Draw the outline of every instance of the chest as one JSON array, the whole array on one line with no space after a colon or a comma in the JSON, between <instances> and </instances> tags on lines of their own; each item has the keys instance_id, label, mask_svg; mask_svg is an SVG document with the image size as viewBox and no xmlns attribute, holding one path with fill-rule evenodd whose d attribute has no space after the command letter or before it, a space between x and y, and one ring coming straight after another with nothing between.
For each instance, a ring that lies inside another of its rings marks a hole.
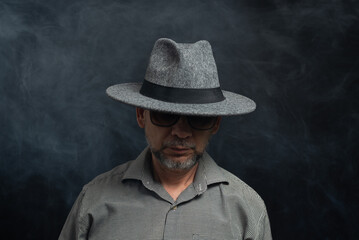
<instances>
[{"instance_id":1,"label":"chest","mask_svg":"<svg viewBox=\"0 0 359 240\"><path fill-rule=\"evenodd\" d=\"M129 201L121 201L121 198L116 201L104 201L89 212L93 220L88 237L89 240L98 239L104 240L131 239L222 239L241 239L242 233L240 219L245 219L245 216L238 216L231 205L219 195L212 192L206 192L205 194L197 196L188 201L179 203L170 203L155 196L147 196Z\"/></svg>"}]
</instances>

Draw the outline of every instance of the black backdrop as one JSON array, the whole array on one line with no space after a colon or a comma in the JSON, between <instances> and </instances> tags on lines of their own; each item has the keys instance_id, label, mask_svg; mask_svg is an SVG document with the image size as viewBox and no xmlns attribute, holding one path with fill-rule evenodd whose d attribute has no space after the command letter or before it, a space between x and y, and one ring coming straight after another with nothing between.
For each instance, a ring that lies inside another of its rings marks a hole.
<instances>
[{"instance_id":1,"label":"black backdrop","mask_svg":"<svg viewBox=\"0 0 359 240\"><path fill-rule=\"evenodd\" d=\"M141 129L136 125L134 108L117 103L106 96L105 89L114 83L142 81L151 49L156 39L164 36L179 42L192 42L202 39L209 40L213 48L222 88L244 94L257 102L257 110L250 115L224 118L220 131L211 141L208 150L221 166L231 171L257 190L267 204L274 239L359 239L358 222L359 183L358 178L358 92L359 69L358 54L359 35L358 26L358 4L355 0L299 1L264 0L220 1L183 1L63 0L0 0L0 213L1 239L56 239L70 209L82 186L98 174L137 156L146 144Z\"/></svg>"}]
</instances>

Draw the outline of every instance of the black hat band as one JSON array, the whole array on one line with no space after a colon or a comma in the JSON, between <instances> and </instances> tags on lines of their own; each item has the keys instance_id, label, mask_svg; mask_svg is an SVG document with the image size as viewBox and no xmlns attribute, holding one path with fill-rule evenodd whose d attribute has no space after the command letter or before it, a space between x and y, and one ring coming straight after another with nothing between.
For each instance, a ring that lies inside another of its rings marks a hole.
<instances>
[{"instance_id":1,"label":"black hat band","mask_svg":"<svg viewBox=\"0 0 359 240\"><path fill-rule=\"evenodd\" d=\"M222 92L220 87L216 88L204 89L175 88L173 87L162 86L157 84L152 83L146 80L144 80L143 84L140 90L140 93L145 96L162 101L167 102L175 103L194 104L199 104L214 103L219 102L225 100L225 98Z\"/></svg>"}]
</instances>

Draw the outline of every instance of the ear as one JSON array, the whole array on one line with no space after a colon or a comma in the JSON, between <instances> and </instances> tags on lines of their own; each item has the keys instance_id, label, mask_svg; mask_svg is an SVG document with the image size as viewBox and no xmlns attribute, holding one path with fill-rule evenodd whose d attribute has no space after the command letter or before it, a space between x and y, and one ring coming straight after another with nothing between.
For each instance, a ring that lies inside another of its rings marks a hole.
<instances>
[{"instance_id":1,"label":"ear","mask_svg":"<svg viewBox=\"0 0 359 240\"><path fill-rule=\"evenodd\" d=\"M145 109L137 107L136 110L136 116L138 124L140 128L144 128L145 126Z\"/></svg>"},{"instance_id":2,"label":"ear","mask_svg":"<svg viewBox=\"0 0 359 240\"><path fill-rule=\"evenodd\" d=\"M217 121L215 125L212 129L211 131L212 135L216 134L219 129L219 128L221 121L222 117L220 115L217 119Z\"/></svg>"}]
</instances>

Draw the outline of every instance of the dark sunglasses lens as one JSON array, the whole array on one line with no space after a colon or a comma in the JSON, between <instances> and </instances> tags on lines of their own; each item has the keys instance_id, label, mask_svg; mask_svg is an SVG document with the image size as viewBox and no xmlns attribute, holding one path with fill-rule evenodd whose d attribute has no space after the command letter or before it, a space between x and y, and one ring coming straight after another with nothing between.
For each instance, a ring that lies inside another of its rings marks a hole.
<instances>
[{"instance_id":1,"label":"dark sunglasses lens","mask_svg":"<svg viewBox=\"0 0 359 240\"><path fill-rule=\"evenodd\" d=\"M189 122L192 127L196 129L203 130L207 130L213 128L216 122L217 118L218 117L207 117L195 116L191 116L189 117L188 118Z\"/></svg>"},{"instance_id":2,"label":"dark sunglasses lens","mask_svg":"<svg viewBox=\"0 0 359 240\"><path fill-rule=\"evenodd\" d=\"M151 112L151 120L153 124L160 126L170 126L174 124L177 120L178 116L171 114L164 113L160 112Z\"/></svg>"}]
</instances>

